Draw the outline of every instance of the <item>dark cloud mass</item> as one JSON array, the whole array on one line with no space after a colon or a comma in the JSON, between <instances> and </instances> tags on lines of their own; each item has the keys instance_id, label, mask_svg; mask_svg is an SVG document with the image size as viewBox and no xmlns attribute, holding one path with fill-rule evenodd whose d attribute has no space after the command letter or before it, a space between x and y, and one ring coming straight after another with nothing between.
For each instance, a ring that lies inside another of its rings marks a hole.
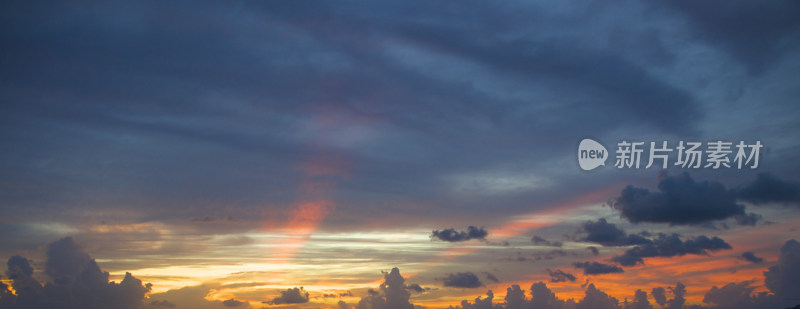
<instances>
[{"instance_id":1,"label":"dark cloud mass","mask_svg":"<svg viewBox=\"0 0 800 309\"><path fill-rule=\"evenodd\" d=\"M665 234L659 234L657 238L653 239L651 243L636 246L627 250L621 255L615 256L611 260L623 266L633 266L637 264L643 264L645 258L654 257L667 257L682 256L687 254L706 255L715 251L732 249L731 245L717 237L699 236L685 241L681 240L680 235L676 234L667 235Z\"/></svg>"},{"instance_id":2,"label":"dark cloud mass","mask_svg":"<svg viewBox=\"0 0 800 309\"><path fill-rule=\"evenodd\" d=\"M764 272L765 284L769 290L780 298L786 298L795 297L800 294L800 280L796 280L800 277L800 242L793 239L786 242L782 247L780 251L779 260L777 265L769 267L768 271Z\"/></svg>"},{"instance_id":3,"label":"dark cloud mass","mask_svg":"<svg viewBox=\"0 0 800 309\"><path fill-rule=\"evenodd\" d=\"M554 270L547 269L547 271L550 277L551 277L550 282L557 283L570 281L568 282L573 282L577 279L576 278L575 276L569 273L567 273L559 269Z\"/></svg>"},{"instance_id":4,"label":"dark cloud mass","mask_svg":"<svg viewBox=\"0 0 800 309\"><path fill-rule=\"evenodd\" d=\"M563 243L559 241L555 241L555 242L547 240L537 235L534 235L531 239L532 242L536 245L548 246L557 247L562 247Z\"/></svg>"},{"instance_id":5,"label":"dark cloud mass","mask_svg":"<svg viewBox=\"0 0 800 309\"><path fill-rule=\"evenodd\" d=\"M749 262L755 264L763 262L763 258L759 257L758 257L752 252L748 252L750 251L742 253L742 254L739 258Z\"/></svg>"},{"instance_id":6,"label":"dark cloud mass","mask_svg":"<svg viewBox=\"0 0 800 309\"><path fill-rule=\"evenodd\" d=\"M460 273L449 274L445 277L441 279L444 286L448 287L469 288L475 288L483 286L483 284L478 277L474 273L468 272L458 272Z\"/></svg>"},{"instance_id":7,"label":"dark cloud mass","mask_svg":"<svg viewBox=\"0 0 800 309\"><path fill-rule=\"evenodd\" d=\"M145 285L138 279L127 273L119 283L109 281L109 273L101 270L95 261L70 238L64 238L48 245L46 253L46 273L53 281L42 284L33 277L33 269L27 259L16 256L9 259L7 273L12 280L12 285L17 295L2 295L0 302L0 308L26 308L37 309L52 308L75 309L106 309L110 308L133 309L139 309L144 304L145 296L150 290L150 284Z\"/></svg>"},{"instance_id":8,"label":"dark cloud mass","mask_svg":"<svg viewBox=\"0 0 800 309\"><path fill-rule=\"evenodd\" d=\"M633 223L648 222L678 224L698 224L711 221L725 219L737 215L745 215L744 206L736 202L735 195L727 189L721 183L708 181L696 182L686 172L677 176L665 176L658 182L658 192L652 192L647 189L630 186L625 188L611 205L619 211L621 216Z\"/></svg>"},{"instance_id":9,"label":"dark cloud mass","mask_svg":"<svg viewBox=\"0 0 800 309\"><path fill-rule=\"evenodd\" d=\"M757 175L756 180L745 186L736 190L737 195L740 199L757 204L764 204L773 202L790 204L796 206L800 206L800 184L787 182L768 173L761 173Z\"/></svg>"},{"instance_id":10,"label":"dark cloud mass","mask_svg":"<svg viewBox=\"0 0 800 309\"><path fill-rule=\"evenodd\" d=\"M443 241L452 242L459 242L466 241L474 239L485 240L486 236L488 236L488 232L483 228L473 226L469 226L466 231L458 231L453 228L432 231L430 237L433 239L438 239Z\"/></svg>"},{"instance_id":11,"label":"dark cloud mass","mask_svg":"<svg viewBox=\"0 0 800 309\"><path fill-rule=\"evenodd\" d=\"M288 304L298 304L305 303L309 302L309 293L302 288L304 287L297 287L291 288L280 292L280 296L274 298L267 303L275 305Z\"/></svg>"},{"instance_id":12,"label":"dark cloud mass","mask_svg":"<svg viewBox=\"0 0 800 309\"><path fill-rule=\"evenodd\" d=\"M626 234L623 229L619 228L614 224L610 223L609 224L605 218L601 218L596 221L598 222L589 221L585 222L582 226L584 233L585 231L588 235L581 240L585 241L592 242L605 246L624 246L650 243L650 240L640 235Z\"/></svg>"},{"instance_id":13,"label":"dark cloud mass","mask_svg":"<svg viewBox=\"0 0 800 309\"><path fill-rule=\"evenodd\" d=\"M607 264L594 261L588 262L577 262L572 265L576 268L583 269L584 274L589 275L594 275L614 273L620 273L624 272L622 268L612 264Z\"/></svg>"}]
</instances>

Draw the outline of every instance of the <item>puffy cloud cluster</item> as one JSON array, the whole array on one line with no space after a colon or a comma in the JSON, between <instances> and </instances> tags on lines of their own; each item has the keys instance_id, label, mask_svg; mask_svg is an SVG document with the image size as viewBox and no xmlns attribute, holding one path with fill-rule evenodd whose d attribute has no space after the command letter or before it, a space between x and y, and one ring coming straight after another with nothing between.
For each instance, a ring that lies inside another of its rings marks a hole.
<instances>
[{"instance_id":1,"label":"puffy cloud cluster","mask_svg":"<svg viewBox=\"0 0 800 309\"><path fill-rule=\"evenodd\" d=\"M550 277L551 277L550 282L555 283L564 282L568 281L573 282L577 279L576 278L575 276L569 273L567 273L559 269L554 270L547 269L547 271Z\"/></svg>"},{"instance_id":2,"label":"puffy cloud cluster","mask_svg":"<svg viewBox=\"0 0 800 309\"><path fill-rule=\"evenodd\" d=\"M286 290L280 292L280 296L273 298L270 302L264 302L275 305L286 304L298 304L305 303L309 302L309 293L302 288L294 287L296 288L290 288Z\"/></svg>"},{"instance_id":3,"label":"puffy cloud cluster","mask_svg":"<svg viewBox=\"0 0 800 309\"><path fill-rule=\"evenodd\" d=\"M474 239L484 240L488 235L488 231L481 227L469 226L466 231L458 231L453 228L432 231L431 236L430 234L431 239L438 239L443 241L452 242L459 242L466 241Z\"/></svg>"},{"instance_id":4,"label":"puffy cloud cluster","mask_svg":"<svg viewBox=\"0 0 800 309\"><path fill-rule=\"evenodd\" d=\"M146 295L150 290L150 284L145 285L138 279L127 273L121 282L109 282L109 273L102 271L95 261L70 238L64 238L48 245L46 253L45 274L53 280L43 284L33 277L35 271L28 260L20 256L11 257L8 261L7 275L12 281L12 286L16 294L6 293L0 294L0 309L25 308L100 309L134 309L143 307Z\"/></svg>"},{"instance_id":5,"label":"puffy cloud cluster","mask_svg":"<svg viewBox=\"0 0 800 309\"><path fill-rule=\"evenodd\" d=\"M532 242L536 245L548 246L557 247L562 247L563 243L559 241L550 241L543 238L537 235L534 235L531 239Z\"/></svg>"},{"instance_id":6,"label":"puffy cloud cluster","mask_svg":"<svg viewBox=\"0 0 800 309\"><path fill-rule=\"evenodd\" d=\"M648 239L640 235L632 234L626 234L624 230L612 223L608 223L605 218L599 218L596 222L592 221L583 222L582 229L588 235L582 239L583 241L592 242L605 246L623 246L644 244L650 242Z\"/></svg>"},{"instance_id":7,"label":"puffy cloud cluster","mask_svg":"<svg viewBox=\"0 0 800 309\"><path fill-rule=\"evenodd\" d=\"M399 269L395 267L389 272L384 274L384 281L380 286L380 292L371 290L368 296L362 298L356 306L356 309L412 309L415 307L410 302L410 292L406 290L405 280L400 273Z\"/></svg>"}]
</instances>

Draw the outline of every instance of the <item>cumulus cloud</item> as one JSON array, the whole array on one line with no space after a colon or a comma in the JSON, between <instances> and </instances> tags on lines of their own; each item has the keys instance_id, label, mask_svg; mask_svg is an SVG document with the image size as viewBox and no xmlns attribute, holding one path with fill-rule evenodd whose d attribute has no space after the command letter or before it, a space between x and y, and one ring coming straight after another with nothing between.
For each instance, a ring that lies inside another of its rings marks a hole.
<instances>
[{"instance_id":1,"label":"cumulus cloud","mask_svg":"<svg viewBox=\"0 0 800 309\"><path fill-rule=\"evenodd\" d=\"M747 252L742 253L742 254L739 258L741 259L755 264L763 262L763 258L759 257L758 257L752 252Z\"/></svg>"},{"instance_id":2,"label":"cumulus cloud","mask_svg":"<svg viewBox=\"0 0 800 309\"><path fill-rule=\"evenodd\" d=\"M419 293L423 292L426 290L418 284L416 283L415 283L413 284L406 285L406 289L409 290Z\"/></svg>"},{"instance_id":3,"label":"cumulus cloud","mask_svg":"<svg viewBox=\"0 0 800 309\"><path fill-rule=\"evenodd\" d=\"M793 239L786 242L780 250L780 255L777 265L771 266L764 274L766 287L773 293L780 298L790 298L800 294L800 267L800 242Z\"/></svg>"},{"instance_id":4,"label":"cumulus cloud","mask_svg":"<svg viewBox=\"0 0 800 309\"><path fill-rule=\"evenodd\" d=\"M499 282L499 280L494 274L490 273L487 272L486 275L487 280L497 283Z\"/></svg>"},{"instance_id":5,"label":"cumulus cloud","mask_svg":"<svg viewBox=\"0 0 800 309\"><path fill-rule=\"evenodd\" d=\"M280 292L280 296L277 296L267 303L275 305L286 304L298 304L305 303L309 302L309 293L302 288L304 287L294 287Z\"/></svg>"},{"instance_id":6,"label":"cumulus cloud","mask_svg":"<svg viewBox=\"0 0 800 309\"><path fill-rule=\"evenodd\" d=\"M612 264L607 264L594 261L590 262L586 261L587 262L577 262L573 264L573 267L583 269L584 275L593 275L615 273L621 273L625 271L621 268Z\"/></svg>"},{"instance_id":7,"label":"cumulus cloud","mask_svg":"<svg viewBox=\"0 0 800 309\"><path fill-rule=\"evenodd\" d=\"M640 235L630 234L626 234L624 230L612 223L608 223L605 218L599 218L596 222L592 221L583 222L582 229L588 235L582 239L583 241L592 242L605 246L623 246L643 244L651 242L648 239Z\"/></svg>"},{"instance_id":8,"label":"cumulus cloud","mask_svg":"<svg viewBox=\"0 0 800 309\"><path fill-rule=\"evenodd\" d=\"M483 284L480 280L474 273L470 272L460 272L458 273L450 274L446 277L441 279L444 286L448 287L471 288L475 288L483 286Z\"/></svg>"},{"instance_id":9,"label":"cumulus cloud","mask_svg":"<svg viewBox=\"0 0 800 309\"><path fill-rule=\"evenodd\" d=\"M648 300L647 293L641 289L637 289L634 294L633 302L632 300L631 304L625 309L652 309L653 307Z\"/></svg>"},{"instance_id":10,"label":"cumulus cloud","mask_svg":"<svg viewBox=\"0 0 800 309\"><path fill-rule=\"evenodd\" d=\"M363 297L356 306L356 309L414 309L414 305L409 302L410 294L406 289L405 280L400 273L399 269L395 267L389 272L384 274L384 281L380 286L380 293L371 289L367 296Z\"/></svg>"},{"instance_id":11,"label":"cumulus cloud","mask_svg":"<svg viewBox=\"0 0 800 309\"><path fill-rule=\"evenodd\" d=\"M109 272L103 272L94 260L74 242L72 238L67 237L59 240L48 245L46 252L45 273L53 280L43 285L33 277L34 270L27 259L19 256L15 256L9 259L7 273L12 281L12 286L16 292L16 298L4 295L0 303L7 304L9 308L50 308L55 307L67 309L102 309L113 308L130 309L139 308L144 304L145 296L150 290L150 284L144 284L128 272L119 283L109 281Z\"/></svg>"},{"instance_id":12,"label":"cumulus cloud","mask_svg":"<svg viewBox=\"0 0 800 309\"><path fill-rule=\"evenodd\" d=\"M792 204L796 206L800 206L800 184L785 181L774 176L768 173L759 173L755 181L741 188L736 191L738 197L743 200L756 204L777 203L783 203Z\"/></svg>"},{"instance_id":13,"label":"cumulus cloud","mask_svg":"<svg viewBox=\"0 0 800 309\"><path fill-rule=\"evenodd\" d=\"M239 307L247 305L247 303L246 302L237 300L233 298L230 299L222 301L223 305L224 305L227 307Z\"/></svg>"},{"instance_id":14,"label":"cumulus cloud","mask_svg":"<svg viewBox=\"0 0 800 309\"><path fill-rule=\"evenodd\" d=\"M585 296L578 304L577 309L618 309L618 300L595 288L594 284L589 284L585 292Z\"/></svg>"},{"instance_id":15,"label":"cumulus cloud","mask_svg":"<svg viewBox=\"0 0 800 309\"><path fill-rule=\"evenodd\" d=\"M596 256L599 255L599 249L593 246L588 247L586 249L590 251L592 255Z\"/></svg>"},{"instance_id":16,"label":"cumulus cloud","mask_svg":"<svg viewBox=\"0 0 800 309\"><path fill-rule=\"evenodd\" d=\"M475 226L469 226L466 231L458 231L453 228L432 231L431 236L430 234L431 239L438 239L443 241L452 242L459 242L466 241L474 239L484 240L488 236L488 232L484 228L480 228Z\"/></svg>"},{"instance_id":17,"label":"cumulus cloud","mask_svg":"<svg viewBox=\"0 0 800 309\"><path fill-rule=\"evenodd\" d=\"M532 242L536 245L547 246L558 247L562 247L563 243L559 241L552 242L545 239L537 235L534 235L531 239Z\"/></svg>"},{"instance_id":18,"label":"cumulus cloud","mask_svg":"<svg viewBox=\"0 0 800 309\"><path fill-rule=\"evenodd\" d=\"M547 269L547 271L550 277L551 277L550 282L556 283L569 281L573 283L576 279L576 277L575 276L569 273L567 273L559 269L554 270Z\"/></svg>"},{"instance_id":19,"label":"cumulus cloud","mask_svg":"<svg viewBox=\"0 0 800 309\"><path fill-rule=\"evenodd\" d=\"M659 234L657 238L653 239L650 243L636 246L627 250L622 254L612 258L613 261L623 266L631 266L644 263L644 258L655 257L668 257L681 256L689 254L702 255L706 255L712 252L722 250L733 249L728 243L717 237L699 236L685 241L681 240L680 235L676 234L667 235L665 234Z\"/></svg>"},{"instance_id":20,"label":"cumulus cloud","mask_svg":"<svg viewBox=\"0 0 800 309\"><path fill-rule=\"evenodd\" d=\"M737 203L735 194L724 187L721 183L708 181L696 182L686 172L677 176L663 176L658 185L658 192L653 192L644 188L638 188L630 185L623 189L619 196L611 203L613 208L619 211L622 217L633 223L646 222L678 224L697 224L729 218L738 215L745 215L744 206Z\"/></svg>"}]
</instances>

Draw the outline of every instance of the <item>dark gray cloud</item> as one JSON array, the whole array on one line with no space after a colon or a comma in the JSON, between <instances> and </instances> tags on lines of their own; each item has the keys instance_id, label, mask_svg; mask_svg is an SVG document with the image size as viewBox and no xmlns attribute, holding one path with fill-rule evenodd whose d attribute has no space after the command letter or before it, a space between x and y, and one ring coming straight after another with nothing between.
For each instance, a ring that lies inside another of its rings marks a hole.
<instances>
[{"instance_id":1,"label":"dark gray cloud","mask_svg":"<svg viewBox=\"0 0 800 309\"><path fill-rule=\"evenodd\" d=\"M599 249L593 246L592 246L585 248L588 250L595 256L599 255Z\"/></svg>"},{"instance_id":2,"label":"dark gray cloud","mask_svg":"<svg viewBox=\"0 0 800 309\"><path fill-rule=\"evenodd\" d=\"M581 240L585 241L592 242L605 246L623 246L645 244L650 242L650 240L640 235L630 234L626 234L624 230L611 223L608 223L605 218L599 218L596 222L590 221L583 223L582 228L587 235L586 237Z\"/></svg>"},{"instance_id":3,"label":"dark gray cloud","mask_svg":"<svg viewBox=\"0 0 800 309\"><path fill-rule=\"evenodd\" d=\"M594 284L589 284L585 292L585 296L578 304L577 309L613 309L618 308L618 300L595 288Z\"/></svg>"},{"instance_id":4,"label":"dark gray cloud","mask_svg":"<svg viewBox=\"0 0 800 309\"><path fill-rule=\"evenodd\" d=\"M704 235L683 241L678 233L669 235L664 234L660 234L650 243L636 246L627 250L621 255L615 256L611 260L623 266L633 266L637 264L643 264L645 258L654 257L668 257L681 256L689 254L702 255L707 255L711 252L733 249L728 243L717 237L710 238Z\"/></svg>"},{"instance_id":5,"label":"dark gray cloud","mask_svg":"<svg viewBox=\"0 0 800 309\"><path fill-rule=\"evenodd\" d=\"M757 256L752 252L743 252L742 254L739 258L749 262L752 263L757 264L763 262L763 258Z\"/></svg>"},{"instance_id":6,"label":"dark gray cloud","mask_svg":"<svg viewBox=\"0 0 800 309\"><path fill-rule=\"evenodd\" d=\"M46 274L54 280L43 284L33 277L34 273L27 259L16 256L9 259L7 273L11 279L16 295L1 295L0 303L6 308L33 308L96 309L119 308L137 309L144 305L145 295L150 291L151 285L147 284L127 273L120 282L109 282L109 273L102 271L95 261L70 238L64 238L48 245L46 259ZM66 267L77 267L70 270Z\"/></svg>"},{"instance_id":7,"label":"dark gray cloud","mask_svg":"<svg viewBox=\"0 0 800 309\"><path fill-rule=\"evenodd\" d=\"M676 176L663 176L659 182L657 192L652 192L647 189L628 185L613 202L612 207L620 212L622 217L633 223L646 222L677 224L699 224L711 221L724 219L738 215L745 215L744 206L736 202L736 196L720 183L711 181L696 182L686 172Z\"/></svg>"},{"instance_id":8,"label":"dark gray cloud","mask_svg":"<svg viewBox=\"0 0 800 309\"><path fill-rule=\"evenodd\" d=\"M248 305L247 302L241 301L231 298L232 299L225 300L221 303L227 307L237 307L246 306Z\"/></svg>"},{"instance_id":9,"label":"dark gray cloud","mask_svg":"<svg viewBox=\"0 0 800 309\"><path fill-rule=\"evenodd\" d=\"M737 196L741 199L755 204L778 203L782 203L791 204L796 206L800 206L800 184L785 181L774 176L768 173L760 173L753 182L736 190Z\"/></svg>"},{"instance_id":10,"label":"dark gray cloud","mask_svg":"<svg viewBox=\"0 0 800 309\"><path fill-rule=\"evenodd\" d=\"M646 292L640 289L637 289L634 294L634 298L629 307L625 309L651 309L654 307L650 303Z\"/></svg>"},{"instance_id":11,"label":"dark gray cloud","mask_svg":"<svg viewBox=\"0 0 800 309\"><path fill-rule=\"evenodd\" d=\"M793 239L788 241L781 247L778 264L770 267L764 274L766 287L779 298L781 298L785 301L796 296L800 293L800 281L796 280L800 277L800 242Z\"/></svg>"},{"instance_id":12,"label":"dark gray cloud","mask_svg":"<svg viewBox=\"0 0 800 309\"><path fill-rule=\"evenodd\" d=\"M459 242L466 241L474 239L485 240L486 236L488 236L488 231L481 227L469 226L466 231L458 231L453 228L451 228L440 230L435 230L430 234L431 239L438 239L443 241L452 242Z\"/></svg>"},{"instance_id":13,"label":"dark gray cloud","mask_svg":"<svg viewBox=\"0 0 800 309\"><path fill-rule=\"evenodd\" d=\"M750 286L751 282L746 281L739 283L729 283L720 288L714 286L704 295L703 302L705 303L709 303L726 308L752 308L753 306L751 295L756 287Z\"/></svg>"},{"instance_id":14,"label":"dark gray cloud","mask_svg":"<svg viewBox=\"0 0 800 309\"><path fill-rule=\"evenodd\" d=\"M361 299L356 306L356 309L414 309L414 305L410 303L410 293L406 290L405 279L400 273L399 269L395 267L390 272L384 273L384 281L380 286L380 292L370 289L368 295Z\"/></svg>"},{"instance_id":15,"label":"dark gray cloud","mask_svg":"<svg viewBox=\"0 0 800 309\"><path fill-rule=\"evenodd\" d=\"M426 290L419 285L420 284L415 283L413 284L406 285L406 289L409 290L419 293L423 292Z\"/></svg>"},{"instance_id":16,"label":"dark gray cloud","mask_svg":"<svg viewBox=\"0 0 800 309\"><path fill-rule=\"evenodd\" d=\"M287 304L298 304L305 303L309 302L309 293L302 288L304 287L297 287L291 288L280 292L280 296L275 297L270 301L265 303L274 305Z\"/></svg>"},{"instance_id":17,"label":"dark gray cloud","mask_svg":"<svg viewBox=\"0 0 800 309\"><path fill-rule=\"evenodd\" d=\"M569 273L567 273L559 269L554 270L547 269L548 275L551 277L550 282L557 283L562 282L566 282L568 281L573 282L577 279L576 278L575 276Z\"/></svg>"},{"instance_id":18,"label":"dark gray cloud","mask_svg":"<svg viewBox=\"0 0 800 309\"><path fill-rule=\"evenodd\" d=\"M499 281L499 280L494 274L486 272L486 279L495 283L498 283Z\"/></svg>"},{"instance_id":19,"label":"dark gray cloud","mask_svg":"<svg viewBox=\"0 0 800 309\"><path fill-rule=\"evenodd\" d=\"M480 280L474 273L470 272L459 272L457 273L449 274L445 277L440 279L445 287L470 288L475 288L480 287L484 285Z\"/></svg>"},{"instance_id":20,"label":"dark gray cloud","mask_svg":"<svg viewBox=\"0 0 800 309\"><path fill-rule=\"evenodd\" d=\"M577 262L573 264L573 267L583 269L584 275L595 275L613 273L621 273L625 271L621 268L612 264L607 264L594 261L588 261L584 262Z\"/></svg>"},{"instance_id":21,"label":"dark gray cloud","mask_svg":"<svg viewBox=\"0 0 800 309\"><path fill-rule=\"evenodd\" d=\"M553 242L545 239L537 235L534 235L531 239L532 242L536 245L549 246L558 247L562 247L563 243L559 241L555 241Z\"/></svg>"}]
</instances>

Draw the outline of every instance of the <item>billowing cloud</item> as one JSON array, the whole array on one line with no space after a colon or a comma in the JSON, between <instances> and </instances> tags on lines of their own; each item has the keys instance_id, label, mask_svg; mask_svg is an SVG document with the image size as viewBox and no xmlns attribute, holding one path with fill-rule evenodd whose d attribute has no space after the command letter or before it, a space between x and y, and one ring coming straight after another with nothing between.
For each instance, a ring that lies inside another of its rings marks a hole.
<instances>
[{"instance_id":1,"label":"billowing cloud","mask_svg":"<svg viewBox=\"0 0 800 309\"><path fill-rule=\"evenodd\" d=\"M550 282L557 283L562 282L566 282L568 281L573 282L577 279L576 278L575 276L569 273L567 273L559 269L554 270L547 269L547 271L550 277L551 277Z\"/></svg>"},{"instance_id":2,"label":"billowing cloud","mask_svg":"<svg viewBox=\"0 0 800 309\"><path fill-rule=\"evenodd\" d=\"M743 254L739 257L741 259L755 264L763 262L763 258L759 257L758 257L752 252L748 251L748 252L741 253Z\"/></svg>"},{"instance_id":3,"label":"billowing cloud","mask_svg":"<svg viewBox=\"0 0 800 309\"><path fill-rule=\"evenodd\" d=\"M241 301L231 298L232 299L225 300L221 303L227 307L237 307L246 306L248 305L247 302Z\"/></svg>"},{"instance_id":4,"label":"billowing cloud","mask_svg":"<svg viewBox=\"0 0 800 309\"><path fill-rule=\"evenodd\" d=\"M628 185L613 202L612 207L620 212L622 217L633 223L646 222L678 224L696 224L725 219L738 215L745 215L744 206L737 203L735 194L724 187L721 183L710 181L696 182L686 172L676 176L663 176L659 182L657 192L652 192L647 189Z\"/></svg>"},{"instance_id":5,"label":"billowing cloud","mask_svg":"<svg viewBox=\"0 0 800 309\"><path fill-rule=\"evenodd\" d=\"M543 238L537 235L534 235L531 239L532 242L536 245L547 246L558 247L562 247L563 243L559 241L550 241Z\"/></svg>"},{"instance_id":6,"label":"billowing cloud","mask_svg":"<svg viewBox=\"0 0 800 309\"><path fill-rule=\"evenodd\" d=\"M271 301L267 302L274 305L287 304L298 304L305 303L309 302L309 293L302 288L304 287L294 287L280 292L280 296L275 297Z\"/></svg>"},{"instance_id":7,"label":"billowing cloud","mask_svg":"<svg viewBox=\"0 0 800 309\"><path fill-rule=\"evenodd\" d=\"M486 272L486 276L487 280L491 281L498 284L499 280L494 274Z\"/></svg>"},{"instance_id":8,"label":"billowing cloud","mask_svg":"<svg viewBox=\"0 0 800 309\"><path fill-rule=\"evenodd\" d=\"M786 242L781 249L778 264L770 267L764 274L766 287L773 293L780 298L790 298L800 294L800 280L796 280L800 277L800 242L793 239Z\"/></svg>"},{"instance_id":9,"label":"billowing cloud","mask_svg":"<svg viewBox=\"0 0 800 309\"><path fill-rule=\"evenodd\" d=\"M384 281L380 286L380 292L374 292L373 290L360 300L356 306L356 309L414 309L414 305L409 302L410 294L406 289L405 280L400 273L399 269L395 267L389 272L384 274Z\"/></svg>"},{"instance_id":10,"label":"billowing cloud","mask_svg":"<svg viewBox=\"0 0 800 309\"><path fill-rule=\"evenodd\" d=\"M452 242L459 242L466 241L474 239L485 240L486 236L488 236L488 232L484 228L480 228L475 226L469 226L466 231L458 231L453 228L432 231L431 236L430 234L431 239L438 239L443 241Z\"/></svg>"},{"instance_id":11,"label":"billowing cloud","mask_svg":"<svg viewBox=\"0 0 800 309\"><path fill-rule=\"evenodd\" d=\"M589 284L585 292L585 296L578 304L577 309L614 309L618 308L618 300L595 288L594 284Z\"/></svg>"},{"instance_id":12,"label":"billowing cloud","mask_svg":"<svg viewBox=\"0 0 800 309\"><path fill-rule=\"evenodd\" d=\"M582 229L588 235L581 240L585 241L592 242L605 246L624 246L650 243L650 240L640 235L630 234L626 234L624 230L611 223L608 223L605 218L601 218L596 221L588 221L582 224Z\"/></svg>"},{"instance_id":13,"label":"billowing cloud","mask_svg":"<svg viewBox=\"0 0 800 309\"><path fill-rule=\"evenodd\" d=\"M623 266L631 266L644 263L644 258L655 257L667 257L682 256L687 254L704 255L720 250L733 249L728 243L717 237L699 236L685 241L681 240L679 233L669 235L663 234L659 234L657 238L653 239L651 243L636 246L627 250L621 255L615 256L611 260Z\"/></svg>"},{"instance_id":14,"label":"billowing cloud","mask_svg":"<svg viewBox=\"0 0 800 309\"><path fill-rule=\"evenodd\" d=\"M43 285L33 278L33 269L27 259L17 256L11 257L7 263L9 267L7 272L12 280L12 286L16 292L16 296L3 295L0 304L6 305L10 308L32 308L97 309L120 308L138 309L144 304L145 296L150 290L151 286L142 284L140 280L127 273L119 283L109 281L109 272L103 272L94 260L74 242L72 238L64 238L48 245L46 253L46 274L54 280Z\"/></svg>"},{"instance_id":15,"label":"billowing cloud","mask_svg":"<svg viewBox=\"0 0 800 309\"><path fill-rule=\"evenodd\" d=\"M637 289L634 294L633 302L632 300L631 304L625 309L652 309L653 307L648 300L647 293L641 289Z\"/></svg>"},{"instance_id":16,"label":"billowing cloud","mask_svg":"<svg viewBox=\"0 0 800 309\"><path fill-rule=\"evenodd\" d=\"M768 173L761 173L757 175L756 180L745 186L736 190L737 196L741 199L755 204L778 203L783 203L800 206L800 184L785 181L774 176Z\"/></svg>"},{"instance_id":17,"label":"billowing cloud","mask_svg":"<svg viewBox=\"0 0 800 309\"><path fill-rule=\"evenodd\" d=\"M460 272L458 273L450 274L446 277L442 278L443 285L447 287L470 288L475 288L483 286L483 284L478 277L474 273L470 272Z\"/></svg>"},{"instance_id":18,"label":"billowing cloud","mask_svg":"<svg viewBox=\"0 0 800 309\"><path fill-rule=\"evenodd\" d=\"M592 255L596 256L599 255L599 250L598 248L593 246L589 246L589 247L585 248L590 251Z\"/></svg>"},{"instance_id":19,"label":"billowing cloud","mask_svg":"<svg viewBox=\"0 0 800 309\"><path fill-rule=\"evenodd\" d=\"M588 261L584 262L577 262L572 265L576 268L583 269L584 274L589 275L593 275L613 273L621 273L625 271L621 268L612 264L607 264L594 261L589 262Z\"/></svg>"}]
</instances>

